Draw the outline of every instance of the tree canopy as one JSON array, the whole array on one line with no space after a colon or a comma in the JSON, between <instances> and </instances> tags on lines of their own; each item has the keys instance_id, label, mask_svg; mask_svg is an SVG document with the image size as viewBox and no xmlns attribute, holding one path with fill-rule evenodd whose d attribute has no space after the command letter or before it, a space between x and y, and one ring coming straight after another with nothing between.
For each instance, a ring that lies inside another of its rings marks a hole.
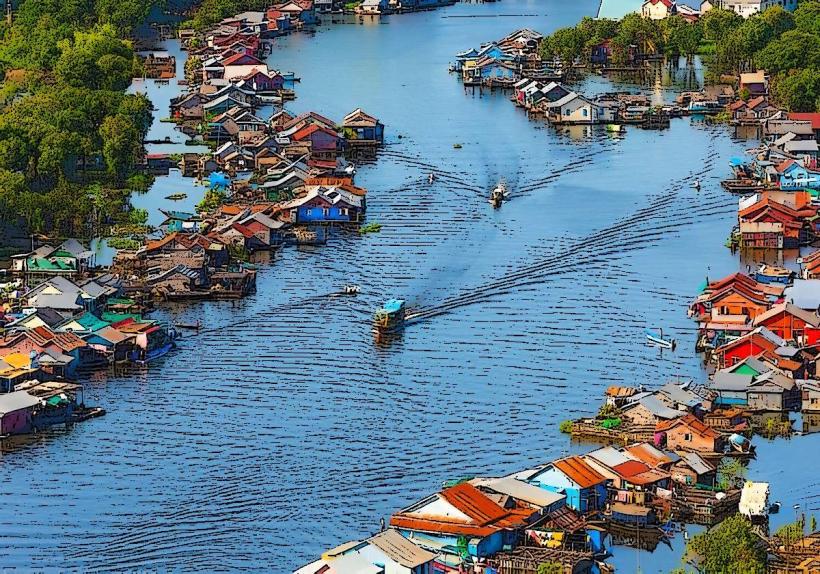
<instances>
[{"instance_id":1,"label":"tree canopy","mask_svg":"<svg viewBox=\"0 0 820 574\"><path fill-rule=\"evenodd\" d=\"M694 536L687 545L688 552L699 572L708 573L743 574L764 574L766 567L766 552L759 537L753 532L751 522L741 514L736 514L709 530Z\"/></svg>"}]
</instances>

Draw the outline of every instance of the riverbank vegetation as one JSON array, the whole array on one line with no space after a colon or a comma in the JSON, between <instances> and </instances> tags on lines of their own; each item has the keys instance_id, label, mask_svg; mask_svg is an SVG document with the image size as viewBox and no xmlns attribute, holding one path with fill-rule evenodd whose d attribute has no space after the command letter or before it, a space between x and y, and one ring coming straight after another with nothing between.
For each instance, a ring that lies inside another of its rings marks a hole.
<instances>
[{"instance_id":1,"label":"riverbank vegetation","mask_svg":"<svg viewBox=\"0 0 820 574\"><path fill-rule=\"evenodd\" d=\"M558 59L565 67L577 62L592 63L596 48L608 42L611 63L617 66L631 65L648 56L691 57L700 53L707 65L707 81L718 82L721 78L759 69L765 70L770 76L772 98L775 103L791 111L814 111L820 109L820 0L802 1L793 13L776 6L745 19L728 10L713 8L693 23L677 15L659 20L644 18L639 14L629 14L619 21L584 18L576 27L562 28L543 40L540 49L542 58L549 60Z\"/></svg>"},{"instance_id":2,"label":"riverbank vegetation","mask_svg":"<svg viewBox=\"0 0 820 574\"><path fill-rule=\"evenodd\" d=\"M750 520L739 514L735 514L708 531L694 535L687 545L687 560L700 573L729 573L762 574L766 571L766 551L758 535L754 533ZM681 569L673 573L686 572Z\"/></svg>"},{"instance_id":3,"label":"riverbank vegetation","mask_svg":"<svg viewBox=\"0 0 820 574\"><path fill-rule=\"evenodd\" d=\"M202 31L210 27L224 19L245 11L265 11L272 3L268 0L203 0L195 10L192 19L182 24L182 28L192 28L198 31Z\"/></svg>"},{"instance_id":4,"label":"riverbank vegetation","mask_svg":"<svg viewBox=\"0 0 820 574\"><path fill-rule=\"evenodd\" d=\"M151 104L145 96L125 94L133 76L139 73L139 62L127 37L147 16L152 3L135 0L83 0L66 4L51 0L24 0L13 15L12 23L0 23L0 70L3 79L0 91L0 216L9 222L27 226L31 232L87 236L101 223L127 220L127 197L132 190L145 190L151 179L136 172L144 138L152 122Z\"/></svg>"}]
</instances>

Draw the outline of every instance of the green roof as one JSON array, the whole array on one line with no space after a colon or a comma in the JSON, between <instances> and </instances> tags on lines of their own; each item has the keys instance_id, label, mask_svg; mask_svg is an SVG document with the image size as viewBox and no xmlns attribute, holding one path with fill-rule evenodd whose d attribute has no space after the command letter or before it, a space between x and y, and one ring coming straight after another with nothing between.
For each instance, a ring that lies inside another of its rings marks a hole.
<instances>
[{"instance_id":1,"label":"green roof","mask_svg":"<svg viewBox=\"0 0 820 574\"><path fill-rule=\"evenodd\" d=\"M72 263L58 259L51 260L44 258L29 258L27 264L27 269L33 271L41 270L58 271L72 271L76 269L76 259L72 258Z\"/></svg>"},{"instance_id":2,"label":"green roof","mask_svg":"<svg viewBox=\"0 0 820 574\"><path fill-rule=\"evenodd\" d=\"M115 323L127 319L132 318L136 321L141 321L142 315L138 313L120 313L107 311L102 313L102 320L107 321L111 323Z\"/></svg>"},{"instance_id":3,"label":"green roof","mask_svg":"<svg viewBox=\"0 0 820 574\"><path fill-rule=\"evenodd\" d=\"M88 312L85 312L75 320L87 330L93 332L98 330L106 326L110 325L110 322L103 320Z\"/></svg>"},{"instance_id":4,"label":"green roof","mask_svg":"<svg viewBox=\"0 0 820 574\"><path fill-rule=\"evenodd\" d=\"M128 306L135 305L136 301L132 299L128 298L110 298L106 301L108 305L124 305Z\"/></svg>"}]
</instances>

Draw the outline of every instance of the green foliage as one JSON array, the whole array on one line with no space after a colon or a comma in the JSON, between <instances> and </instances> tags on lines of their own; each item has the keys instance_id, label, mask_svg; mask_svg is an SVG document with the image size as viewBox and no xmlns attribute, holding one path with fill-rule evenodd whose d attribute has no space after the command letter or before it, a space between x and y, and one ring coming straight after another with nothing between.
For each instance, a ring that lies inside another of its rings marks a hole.
<instances>
[{"instance_id":1,"label":"green foliage","mask_svg":"<svg viewBox=\"0 0 820 574\"><path fill-rule=\"evenodd\" d=\"M820 36L794 30L785 33L779 38L771 42L758 52L756 58L756 64L770 73L787 72L791 70L806 68L820 69Z\"/></svg>"},{"instance_id":2,"label":"green foliage","mask_svg":"<svg viewBox=\"0 0 820 574\"><path fill-rule=\"evenodd\" d=\"M794 22L797 29L804 32L820 35L820 1L812 0L803 0L797 7L793 14Z\"/></svg>"},{"instance_id":3,"label":"green foliage","mask_svg":"<svg viewBox=\"0 0 820 574\"><path fill-rule=\"evenodd\" d=\"M218 189L210 189L205 192L203 199L197 204L196 208L198 212L208 212L216 210L223 203L226 198L226 193Z\"/></svg>"},{"instance_id":4,"label":"green foliage","mask_svg":"<svg viewBox=\"0 0 820 574\"><path fill-rule=\"evenodd\" d=\"M585 43L585 38L581 30L575 27L565 27L557 30L550 36L544 38L540 47L542 56L546 59L558 58L564 66L569 66L584 53Z\"/></svg>"},{"instance_id":5,"label":"green foliage","mask_svg":"<svg viewBox=\"0 0 820 574\"><path fill-rule=\"evenodd\" d=\"M196 10L191 21L184 23L183 27L190 28L201 31L217 23L225 18L247 10L257 10L264 11L270 4L269 0L203 0Z\"/></svg>"},{"instance_id":6,"label":"green foliage","mask_svg":"<svg viewBox=\"0 0 820 574\"><path fill-rule=\"evenodd\" d=\"M133 75L135 59L131 45L122 37L142 22L153 4L153 0L23 0L19 4L12 26L3 25L3 40L0 44L0 62L7 78L0 98L6 105L0 111L0 202L5 219L20 218L34 231L79 234L92 230L97 222L122 216L127 195L118 189L132 174L141 150L141 143L152 122L151 105L144 95L124 95ZM145 181L134 181L136 187L145 188Z\"/></svg>"},{"instance_id":7,"label":"green foliage","mask_svg":"<svg viewBox=\"0 0 820 574\"><path fill-rule=\"evenodd\" d=\"M726 490L732 488L741 487L747 473L747 468L735 458L724 457L719 463L717 471L717 485L719 489Z\"/></svg>"},{"instance_id":8,"label":"green foliage","mask_svg":"<svg viewBox=\"0 0 820 574\"><path fill-rule=\"evenodd\" d=\"M139 240L123 237L112 237L107 239L107 243L109 247L119 250L137 250L142 244Z\"/></svg>"},{"instance_id":9,"label":"green foliage","mask_svg":"<svg viewBox=\"0 0 820 574\"><path fill-rule=\"evenodd\" d=\"M742 574L761 574L765 573L766 553L761 547L760 540L753 532L749 520L739 514L728 518L717 526L705 532L695 535L689 542L687 546L688 553L696 558L698 572L709 573Z\"/></svg>"},{"instance_id":10,"label":"green foliage","mask_svg":"<svg viewBox=\"0 0 820 574\"><path fill-rule=\"evenodd\" d=\"M665 51L667 55L681 55L690 57L697 53L703 39L703 29L699 22L691 23L685 20L680 16L675 15L660 21L665 47Z\"/></svg>"},{"instance_id":11,"label":"green foliage","mask_svg":"<svg viewBox=\"0 0 820 574\"><path fill-rule=\"evenodd\" d=\"M820 109L820 70L816 68L801 70L795 73L777 75L774 79L771 91L777 102L786 107L789 111L800 112L813 112Z\"/></svg>"},{"instance_id":12,"label":"green foliage","mask_svg":"<svg viewBox=\"0 0 820 574\"><path fill-rule=\"evenodd\" d=\"M618 32L612 40L612 47L613 57L616 62L624 63L630 60L633 47L637 48L638 54L650 55L662 52L664 48L663 37L660 21L644 18L640 14L632 13L627 15L621 20Z\"/></svg>"},{"instance_id":13,"label":"green foliage","mask_svg":"<svg viewBox=\"0 0 820 574\"><path fill-rule=\"evenodd\" d=\"M616 406L609 403L604 403L600 408L597 415L597 418L602 419L608 419L621 417L622 413L621 409Z\"/></svg>"},{"instance_id":14,"label":"green foliage","mask_svg":"<svg viewBox=\"0 0 820 574\"><path fill-rule=\"evenodd\" d=\"M567 434L571 434L573 427L573 421L571 420L565 420L560 423L559 427L559 431L562 433Z\"/></svg>"},{"instance_id":15,"label":"green foliage","mask_svg":"<svg viewBox=\"0 0 820 574\"><path fill-rule=\"evenodd\" d=\"M560 562L556 561L547 561L549 562L540 563L537 568L537 574L564 574L564 568Z\"/></svg>"},{"instance_id":16,"label":"green foliage","mask_svg":"<svg viewBox=\"0 0 820 574\"><path fill-rule=\"evenodd\" d=\"M780 527L774 534L776 538L780 539L785 546L789 546L800 540L803 536L803 524L800 522L795 522L786 524Z\"/></svg>"},{"instance_id":17,"label":"green foliage","mask_svg":"<svg viewBox=\"0 0 820 574\"><path fill-rule=\"evenodd\" d=\"M147 224L149 215L147 210L142 208L135 208L130 210L129 214L128 223L132 225L140 226L144 226Z\"/></svg>"},{"instance_id":18,"label":"green foliage","mask_svg":"<svg viewBox=\"0 0 820 574\"><path fill-rule=\"evenodd\" d=\"M743 19L733 11L724 9L714 8L707 11L700 19L704 34L704 37L707 41L716 43L722 40L732 31L737 28L743 23Z\"/></svg>"}]
</instances>

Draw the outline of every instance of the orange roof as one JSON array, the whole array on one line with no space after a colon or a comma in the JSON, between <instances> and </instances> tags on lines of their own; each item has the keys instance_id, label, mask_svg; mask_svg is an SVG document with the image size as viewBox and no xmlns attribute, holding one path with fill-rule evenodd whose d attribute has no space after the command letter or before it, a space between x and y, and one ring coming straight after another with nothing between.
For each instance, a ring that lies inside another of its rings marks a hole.
<instances>
[{"instance_id":1,"label":"orange roof","mask_svg":"<svg viewBox=\"0 0 820 574\"><path fill-rule=\"evenodd\" d=\"M656 467L666 463L672 462L672 459L648 443L638 443L627 446L624 450L628 455L633 457L644 463L650 467ZM657 454L660 453L660 458Z\"/></svg>"},{"instance_id":2,"label":"orange roof","mask_svg":"<svg viewBox=\"0 0 820 574\"><path fill-rule=\"evenodd\" d=\"M632 460L613 466L612 470L622 477L627 478L640 474L649 470L649 466L642 462Z\"/></svg>"},{"instance_id":3,"label":"orange roof","mask_svg":"<svg viewBox=\"0 0 820 574\"><path fill-rule=\"evenodd\" d=\"M487 524L499 520L507 515L507 511L495 503L474 486L465 482L442 491L441 495L445 500L465 514L472 520L480 524Z\"/></svg>"},{"instance_id":4,"label":"orange roof","mask_svg":"<svg viewBox=\"0 0 820 574\"><path fill-rule=\"evenodd\" d=\"M620 397L629 397L635 394L637 391L634 387L609 386L605 393L606 396L619 398Z\"/></svg>"},{"instance_id":5,"label":"orange roof","mask_svg":"<svg viewBox=\"0 0 820 574\"><path fill-rule=\"evenodd\" d=\"M553 466L564 474L582 488L587 488L606 481L605 477L599 473L582 459L578 455L565 458L554 461Z\"/></svg>"},{"instance_id":6,"label":"orange roof","mask_svg":"<svg viewBox=\"0 0 820 574\"><path fill-rule=\"evenodd\" d=\"M469 518L469 522L441 516L421 516L407 512L399 512L392 516L390 522L392 526L420 531L471 536L487 536L501 530L518 528L525 525L529 517L536 512L530 508L515 508L509 511L495 503L474 486L468 483L462 483L444 490L438 495Z\"/></svg>"},{"instance_id":7,"label":"orange roof","mask_svg":"<svg viewBox=\"0 0 820 574\"><path fill-rule=\"evenodd\" d=\"M177 236L177 232L172 232L158 240L150 241L146 242L146 251L150 252L156 250L161 249L173 241Z\"/></svg>"},{"instance_id":8,"label":"orange roof","mask_svg":"<svg viewBox=\"0 0 820 574\"><path fill-rule=\"evenodd\" d=\"M220 213L227 215L238 215L244 209L241 206L233 204L230 205L226 204L222 204L219 209Z\"/></svg>"},{"instance_id":9,"label":"orange roof","mask_svg":"<svg viewBox=\"0 0 820 574\"><path fill-rule=\"evenodd\" d=\"M720 434L711 427L705 424L691 414L688 414L683 417L667 421L659 422L656 426L656 431L663 432L671 429L680 425L684 425L697 434L705 438L717 438Z\"/></svg>"}]
</instances>

